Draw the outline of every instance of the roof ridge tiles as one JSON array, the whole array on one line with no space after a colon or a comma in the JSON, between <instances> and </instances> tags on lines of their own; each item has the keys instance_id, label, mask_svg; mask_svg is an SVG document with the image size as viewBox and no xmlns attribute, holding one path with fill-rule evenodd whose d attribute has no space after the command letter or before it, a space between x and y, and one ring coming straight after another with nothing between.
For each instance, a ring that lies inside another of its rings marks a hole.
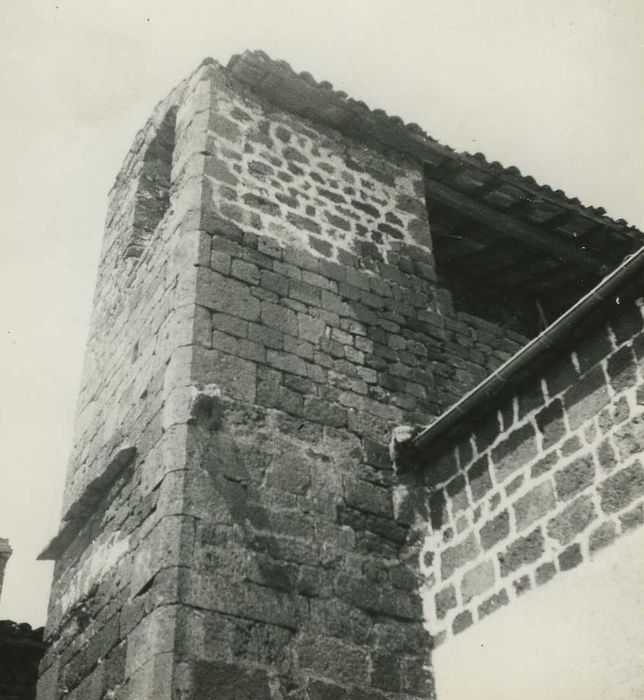
<instances>
[{"instance_id":1,"label":"roof ridge tiles","mask_svg":"<svg viewBox=\"0 0 644 700\"><path fill-rule=\"evenodd\" d=\"M463 165L472 166L495 177L507 177L507 183L522 187L549 197L558 205L572 207L582 216L592 216L600 221L604 225L630 233L639 233L639 229L622 219L612 219L607 216L604 208L585 205L576 197L570 197L562 189L555 189L546 184L540 184L532 175L524 175L516 165L505 166L498 161L489 161L481 151L474 154L458 151L429 135L422 127L415 123L407 123L398 115L389 115L384 109L378 108L372 109L365 103L350 97L342 90L336 90L330 81L317 81L313 75L306 71L296 72L287 61L273 59L263 50L247 50L242 53L233 55L225 68L252 89L259 90L271 73L280 73L279 77L287 81L299 81L312 90L326 91L354 113L345 128L361 117L369 121L376 127L383 127L394 130L418 144L419 148L423 145L449 159L461 160ZM243 74L245 68L257 69L261 66L266 71L258 84L256 77L252 78ZM306 115L311 119L309 108ZM324 123L323 115L319 116Z\"/></svg>"}]
</instances>

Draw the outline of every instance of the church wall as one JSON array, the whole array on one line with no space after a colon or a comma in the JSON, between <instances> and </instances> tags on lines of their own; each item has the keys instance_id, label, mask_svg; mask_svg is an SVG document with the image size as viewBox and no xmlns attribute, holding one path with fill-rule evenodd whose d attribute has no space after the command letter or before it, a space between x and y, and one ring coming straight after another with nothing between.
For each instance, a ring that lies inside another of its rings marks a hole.
<instances>
[{"instance_id":1,"label":"church wall","mask_svg":"<svg viewBox=\"0 0 644 700\"><path fill-rule=\"evenodd\" d=\"M604 312L573 348L562 350L559 358L523 381L515 395L492 404L486 417L479 420L467 434L435 454L420 459L420 469L409 482L417 505L418 528L424 540L420 560L425 620L437 646L519 597L593 558L602 549L644 522L644 469L642 462L644 411L644 349L642 327L642 301L621 299L617 305L612 299L610 313Z\"/></svg>"}]
</instances>

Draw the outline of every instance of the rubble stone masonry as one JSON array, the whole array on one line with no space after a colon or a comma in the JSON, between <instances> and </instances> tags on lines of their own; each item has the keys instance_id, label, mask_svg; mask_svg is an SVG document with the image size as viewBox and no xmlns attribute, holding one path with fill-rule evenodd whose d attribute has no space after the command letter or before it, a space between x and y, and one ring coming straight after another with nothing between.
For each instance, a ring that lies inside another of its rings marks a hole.
<instances>
[{"instance_id":1,"label":"rubble stone masonry","mask_svg":"<svg viewBox=\"0 0 644 700\"><path fill-rule=\"evenodd\" d=\"M516 395L498 403L469 433L436 456L421 461L422 484L412 496L421 506L417 509L424 545L420 558L425 616L436 645L521 596L593 557L618 537L644 523L644 467L641 459L644 436L644 335L642 328L642 301L617 300L606 317L585 334L572 351L563 351L558 361L525 380Z\"/></svg>"}]
</instances>

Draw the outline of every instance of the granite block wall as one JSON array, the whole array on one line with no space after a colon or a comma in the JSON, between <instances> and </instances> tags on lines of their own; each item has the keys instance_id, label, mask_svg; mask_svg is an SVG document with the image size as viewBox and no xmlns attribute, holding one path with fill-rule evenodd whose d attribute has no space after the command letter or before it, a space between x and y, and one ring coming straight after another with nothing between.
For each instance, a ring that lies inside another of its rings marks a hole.
<instances>
[{"instance_id":1,"label":"granite block wall","mask_svg":"<svg viewBox=\"0 0 644 700\"><path fill-rule=\"evenodd\" d=\"M415 499L422 504L416 513L424 523L418 527L425 541L420 556L425 617L436 645L535 588L582 564L616 539L644 522L644 468L642 462L644 411L644 335L642 331L642 301L619 300L570 350L562 352L558 360L524 381L519 390L490 409L489 413L467 435L421 463L424 483L416 487Z\"/></svg>"}]
</instances>

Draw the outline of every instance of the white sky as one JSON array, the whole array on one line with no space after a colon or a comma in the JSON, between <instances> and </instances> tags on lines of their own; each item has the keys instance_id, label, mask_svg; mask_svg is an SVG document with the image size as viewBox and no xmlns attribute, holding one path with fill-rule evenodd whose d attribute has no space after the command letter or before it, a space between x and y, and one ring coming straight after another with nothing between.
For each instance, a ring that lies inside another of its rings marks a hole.
<instances>
[{"instance_id":1,"label":"white sky","mask_svg":"<svg viewBox=\"0 0 644 700\"><path fill-rule=\"evenodd\" d=\"M0 617L43 624L52 566L34 559L57 529L62 492L108 190L133 137L160 99L207 55L225 63L233 53L259 47L362 101L419 124L441 142L519 167L523 171L643 228L644 212L640 191L644 178L644 84L644 4L639 0L327 0L323 1L168 0L0 0L0 196L4 198L0 239L0 317L2 324L0 355L0 536L9 537L15 552L8 566Z\"/></svg>"}]
</instances>

